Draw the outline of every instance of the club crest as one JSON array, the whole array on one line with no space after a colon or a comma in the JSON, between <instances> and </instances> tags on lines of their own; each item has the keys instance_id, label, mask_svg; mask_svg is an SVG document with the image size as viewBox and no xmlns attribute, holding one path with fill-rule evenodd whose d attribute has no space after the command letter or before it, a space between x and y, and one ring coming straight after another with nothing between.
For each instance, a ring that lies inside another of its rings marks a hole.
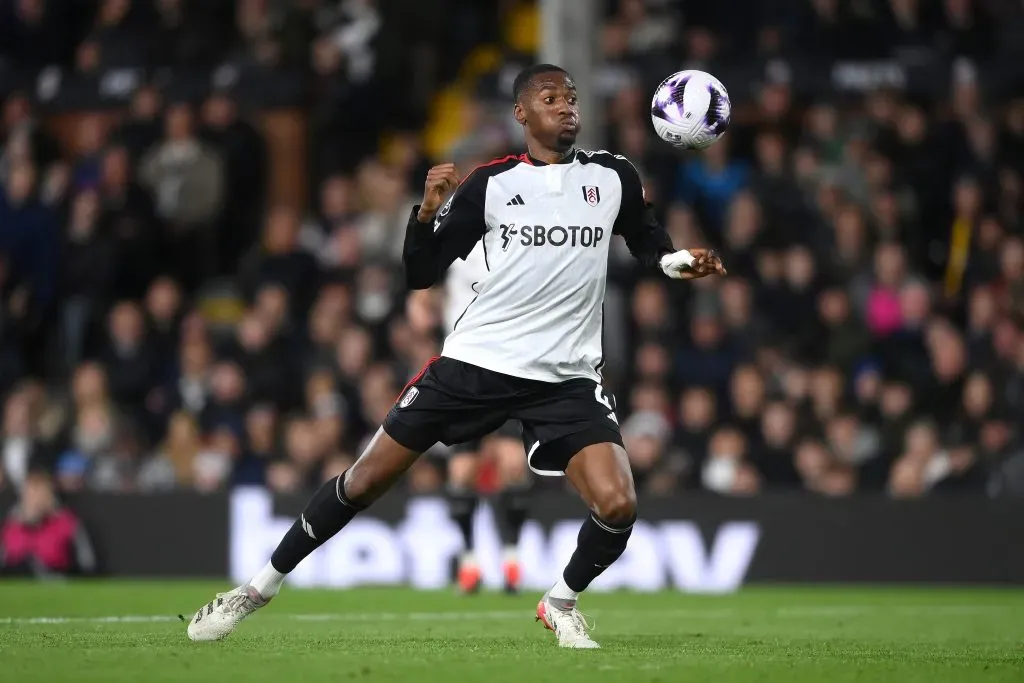
<instances>
[{"instance_id":1,"label":"club crest","mask_svg":"<svg viewBox=\"0 0 1024 683\"><path fill-rule=\"evenodd\" d=\"M450 212L453 202L455 194L452 194L445 203L440 210L438 214L440 217L444 217Z\"/></svg>"},{"instance_id":2,"label":"club crest","mask_svg":"<svg viewBox=\"0 0 1024 683\"><path fill-rule=\"evenodd\" d=\"M402 398L399 403L399 408L405 408L409 406L417 397L419 393L417 387L412 387L407 390L405 394Z\"/></svg>"},{"instance_id":3,"label":"club crest","mask_svg":"<svg viewBox=\"0 0 1024 683\"><path fill-rule=\"evenodd\" d=\"M600 189L596 186L583 186L582 189L585 201L592 207L596 207L600 201Z\"/></svg>"}]
</instances>

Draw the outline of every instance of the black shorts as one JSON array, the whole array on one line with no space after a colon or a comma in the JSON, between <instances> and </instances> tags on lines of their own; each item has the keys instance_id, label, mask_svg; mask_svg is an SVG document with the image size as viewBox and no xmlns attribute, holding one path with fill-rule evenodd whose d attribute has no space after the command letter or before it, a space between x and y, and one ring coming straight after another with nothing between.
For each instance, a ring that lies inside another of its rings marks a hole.
<instances>
[{"instance_id":1,"label":"black shorts","mask_svg":"<svg viewBox=\"0 0 1024 683\"><path fill-rule=\"evenodd\" d=\"M481 449L483 441L490 437L497 437L520 440L522 439L522 429L521 424L514 420L508 420L497 429L484 437L452 445L451 450L452 454L478 454Z\"/></svg>"},{"instance_id":2,"label":"black shorts","mask_svg":"<svg viewBox=\"0 0 1024 683\"><path fill-rule=\"evenodd\" d=\"M612 397L594 380L580 378L554 383L519 378L488 370L446 357L442 357L432 362L409 383L385 419L383 429L397 442L412 450L424 452L438 442L450 446L480 439L496 430L511 419L522 423L522 437L530 468L539 474L553 476L562 474L570 459L584 447L598 443L622 443Z\"/></svg>"}]
</instances>

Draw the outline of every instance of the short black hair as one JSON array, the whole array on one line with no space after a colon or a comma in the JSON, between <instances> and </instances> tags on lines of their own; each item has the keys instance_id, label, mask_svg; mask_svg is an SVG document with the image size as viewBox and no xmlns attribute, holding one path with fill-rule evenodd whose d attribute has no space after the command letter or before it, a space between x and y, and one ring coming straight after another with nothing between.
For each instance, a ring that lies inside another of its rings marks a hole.
<instances>
[{"instance_id":1,"label":"short black hair","mask_svg":"<svg viewBox=\"0 0 1024 683\"><path fill-rule=\"evenodd\" d=\"M520 71L514 80L513 87L513 98L515 102L519 101L520 97L529 85L533 78L541 74L557 72L570 76L569 74L563 67L548 63L542 63L529 66Z\"/></svg>"}]
</instances>

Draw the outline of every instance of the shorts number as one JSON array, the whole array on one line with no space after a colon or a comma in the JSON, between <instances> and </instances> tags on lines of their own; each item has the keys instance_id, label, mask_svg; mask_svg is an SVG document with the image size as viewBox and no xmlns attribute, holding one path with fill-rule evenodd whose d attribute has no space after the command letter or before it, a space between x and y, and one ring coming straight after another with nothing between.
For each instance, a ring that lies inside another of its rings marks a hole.
<instances>
[{"instance_id":1,"label":"shorts number","mask_svg":"<svg viewBox=\"0 0 1024 683\"><path fill-rule=\"evenodd\" d=\"M605 394L602 385L598 384L595 387L595 399L609 410L609 411L614 412L614 408L612 403L609 398Z\"/></svg>"}]
</instances>

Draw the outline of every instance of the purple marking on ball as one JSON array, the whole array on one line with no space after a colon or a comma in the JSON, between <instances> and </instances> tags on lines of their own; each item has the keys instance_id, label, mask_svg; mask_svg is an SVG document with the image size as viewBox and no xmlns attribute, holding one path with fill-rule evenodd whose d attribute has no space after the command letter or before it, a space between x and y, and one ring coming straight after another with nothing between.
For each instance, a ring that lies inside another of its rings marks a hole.
<instances>
[{"instance_id":1,"label":"purple marking on ball","mask_svg":"<svg viewBox=\"0 0 1024 683\"><path fill-rule=\"evenodd\" d=\"M708 83L708 88L710 96L709 104L706 116L706 123L711 132L716 136L722 133L728 127L731 116L724 113L723 98L721 93L712 83Z\"/></svg>"},{"instance_id":2,"label":"purple marking on ball","mask_svg":"<svg viewBox=\"0 0 1024 683\"><path fill-rule=\"evenodd\" d=\"M676 79L670 78L659 87L656 94L656 102L652 107L652 113L662 119L672 121L682 121L684 117L683 106L685 87L690 78L689 74Z\"/></svg>"}]
</instances>

